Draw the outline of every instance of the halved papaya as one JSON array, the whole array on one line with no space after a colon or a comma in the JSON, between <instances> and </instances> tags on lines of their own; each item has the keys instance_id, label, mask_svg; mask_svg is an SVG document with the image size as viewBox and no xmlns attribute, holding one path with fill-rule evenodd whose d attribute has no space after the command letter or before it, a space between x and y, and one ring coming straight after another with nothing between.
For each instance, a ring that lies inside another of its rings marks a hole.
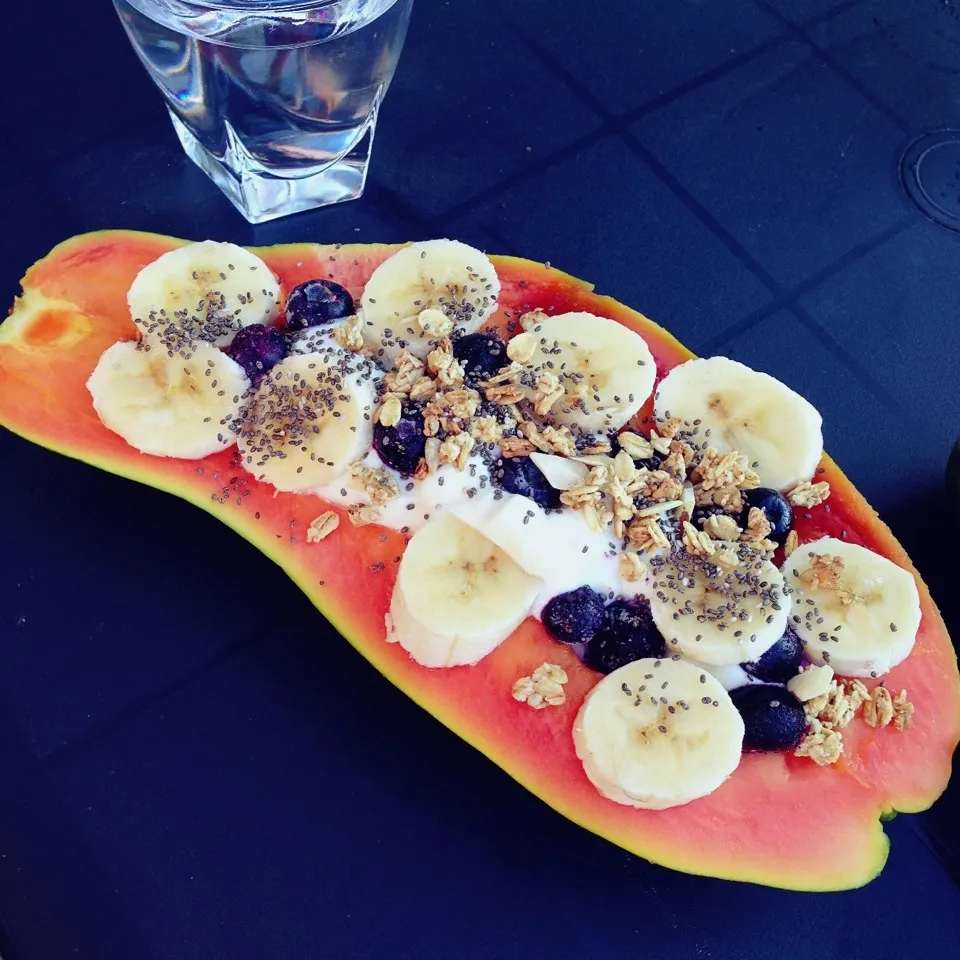
<instances>
[{"instance_id":1,"label":"halved papaya","mask_svg":"<svg viewBox=\"0 0 960 960\"><path fill-rule=\"evenodd\" d=\"M864 884L881 871L889 846L880 821L895 812L927 809L945 788L960 732L960 681L955 653L935 605L900 544L826 455L819 470L832 487L829 512L821 507L797 518L801 541L832 534L865 545L915 573L922 600L923 619L913 654L886 677L891 688L906 688L917 707L914 724L904 733L852 724L844 731L845 754L839 763L825 768L787 754L746 754L733 776L713 794L684 806L657 812L624 807L602 797L587 779L574 752L570 727L583 699L597 679L568 648L553 643L537 621L527 620L508 640L476 666L432 671L419 666L398 646L384 641L384 620L404 539L398 532L342 523L334 536L315 544L290 532L305 529L327 506L316 497L280 494L242 471L229 451L196 461L164 459L138 453L100 423L84 384L103 350L116 340L136 337L125 294L140 268L185 240L134 232L107 231L68 239L25 273L22 296L0 328L0 424L39 445L183 497L219 517L279 564L350 643L400 689L561 814L628 850L657 863L688 872L802 890L844 889ZM503 323L507 311L540 307L550 312L588 311L609 317L642 333L655 357L659 376L692 355L654 322L556 269L512 257L493 257L502 283L501 308L493 323ZM395 247L371 245L328 246L298 244L256 250L280 277L285 290L310 277L332 277L358 295L371 272ZM512 682L546 660L562 664L570 677L565 705L536 712L510 697Z\"/></svg>"}]
</instances>

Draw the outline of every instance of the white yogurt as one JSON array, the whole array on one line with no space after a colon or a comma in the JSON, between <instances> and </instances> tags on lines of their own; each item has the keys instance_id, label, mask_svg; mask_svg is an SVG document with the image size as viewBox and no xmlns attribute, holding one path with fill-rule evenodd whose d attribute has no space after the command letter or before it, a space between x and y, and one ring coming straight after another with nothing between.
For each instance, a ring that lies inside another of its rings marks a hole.
<instances>
[{"instance_id":1,"label":"white yogurt","mask_svg":"<svg viewBox=\"0 0 960 960\"><path fill-rule=\"evenodd\" d=\"M479 457L471 457L465 470L461 471L446 463L422 480L403 477L385 465L375 450L370 450L362 462L372 469L383 468L395 480L401 490L400 495L380 508L379 524L395 529L408 528L412 533L421 528L429 518L458 502L470 502L468 490L476 490L477 497L491 490L489 470ZM310 493L337 505L367 504L371 502L358 480L347 471L335 480L325 485L310 489Z\"/></svg>"},{"instance_id":2,"label":"white yogurt","mask_svg":"<svg viewBox=\"0 0 960 960\"><path fill-rule=\"evenodd\" d=\"M571 510L547 513L526 497L486 490L469 501L459 503L451 508L458 517L493 541L527 573L540 579L543 585L532 606L531 613L539 618L546 603L555 595L586 585L606 596L635 595L642 592L643 584L627 582L620 576L616 548L610 537L592 532L579 513Z\"/></svg>"}]
</instances>

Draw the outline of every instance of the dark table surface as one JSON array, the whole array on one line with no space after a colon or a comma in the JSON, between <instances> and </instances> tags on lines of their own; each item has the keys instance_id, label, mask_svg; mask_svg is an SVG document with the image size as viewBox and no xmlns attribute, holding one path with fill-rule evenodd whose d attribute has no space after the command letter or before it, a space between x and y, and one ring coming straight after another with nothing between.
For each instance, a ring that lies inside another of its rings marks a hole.
<instances>
[{"instance_id":1,"label":"dark table surface","mask_svg":"<svg viewBox=\"0 0 960 960\"><path fill-rule=\"evenodd\" d=\"M960 122L960 25L950 0L602 0L418 0L405 52L382 115L368 192L360 201L252 229L182 155L158 98L128 46L108 1L4 5L6 82L0 90L6 132L0 143L0 295L10 303L25 267L70 233L118 226L260 244L289 240L400 241L451 235L490 250L549 261L659 320L697 352L727 354L773 374L812 399L824 414L827 447L906 545L958 635L960 603L941 476L958 424L960 236L925 220L904 196L897 161L913 136ZM211 517L160 493L57 456L5 433L0 438L4 485L0 611L0 952L13 960L404 958L836 957L953 955L960 937L960 789L952 787L931 811L889 823L892 851L884 875L861 891L812 896L684 876L649 864L566 822L391 687L331 630L280 570ZM255 584L260 603L238 606Z\"/></svg>"}]
</instances>

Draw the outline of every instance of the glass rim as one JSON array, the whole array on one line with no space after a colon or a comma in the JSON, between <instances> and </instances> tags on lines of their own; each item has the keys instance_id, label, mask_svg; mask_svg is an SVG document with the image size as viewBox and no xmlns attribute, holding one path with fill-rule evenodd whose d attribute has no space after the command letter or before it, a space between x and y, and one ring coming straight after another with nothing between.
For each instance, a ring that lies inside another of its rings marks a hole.
<instances>
[{"instance_id":1,"label":"glass rim","mask_svg":"<svg viewBox=\"0 0 960 960\"><path fill-rule=\"evenodd\" d=\"M186 6L200 10L215 11L235 11L260 12L277 14L301 12L305 10L313 10L342 3L344 0L174 0Z\"/></svg>"}]
</instances>

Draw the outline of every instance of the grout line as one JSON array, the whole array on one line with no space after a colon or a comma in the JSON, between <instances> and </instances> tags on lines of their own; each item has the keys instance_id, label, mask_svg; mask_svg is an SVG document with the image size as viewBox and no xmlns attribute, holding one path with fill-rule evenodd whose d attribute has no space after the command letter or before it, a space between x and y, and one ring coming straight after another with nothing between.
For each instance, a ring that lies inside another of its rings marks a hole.
<instances>
[{"instance_id":1,"label":"grout line","mask_svg":"<svg viewBox=\"0 0 960 960\"><path fill-rule=\"evenodd\" d=\"M831 20L843 14L864 2L864 0L845 0L824 12L808 18L799 23L800 27L805 30L818 26Z\"/></svg>"},{"instance_id":2,"label":"grout line","mask_svg":"<svg viewBox=\"0 0 960 960\"><path fill-rule=\"evenodd\" d=\"M747 64L790 40L790 35L785 33L777 36L754 47L691 79L624 113L616 115L622 123L631 123L652 113L668 105Z\"/></svg>"},{"instance_id":3,"label":"grout line","mask_svg":"<svg viewBox=\"0 0 960 960\"><path fill-rule=\"evenodd\" d=\"M787 308L826 349L841 360L866 389L881 401L888 410L898 418L906 422L907 416L902 405L892 394L864 369L860 362L851 354L816 320L801 306L796 303Z\"/></svg>"},{"instance_id":4,"label":"grout line","mask_svg":"<svg viewBox=\"0 0 960 960\"><path fill-rule=\"evenodd\" d=\"M790 30L794 37L803 42L812 49L822 62L879 111L899 129L901 133L906 134L911 130L910 124L896 111L890 107L863 84L851 73L831 54L816 43L809 35L803 27L788 20L766 0L754 0L757 4Z\"/></svg>"},{"instance_id":5,"label":"grout line","mask_svg":"<svg viewBox=\"0 0 960 960\"><path fill-rule=\"evenodd\" d=\"M917 222L915 217L908 216L853 247L836 259L786 291L781 297L777 297L729 326L719 333L700 344L693 352L701 354L714 350L732 338L748 331L777 311L790 308L802 297L858 261L871 252L907 230Z\"/></svg>"},{"instance_id":6,"label":"grout line","mask_svg":"<svg viewBox=\"0 0 960 960\"><path fill-rule=\"evenodd\" d=\"M489 200L493 199L505 191L516 187L569 158L574 156L583 149L614 133L615 129L613 123L605 122L592 131L579 137L550 154L539 158L527 166L490 187L485 188L465 200L455 204L443 213L441 219L445 221L464 215Z\"/></svg>"},{"instance_id":7,"label":"grout line","mask_svg":"<svg viewBox=\"0 0 960 960\"><path fill-rule=\"evenodd\" d=\"M555 72L560 72L569 86L584 99L602 119L601 126L591 133L582 136L505 179L452 206L441 215L440 219L445 222L468 213L507 190L514 188L575 154L598 139L620 130L625 125L645 117L770 52L797 35L797 29L805 30L827 22L860 4L864 0L845 0L828 10L805 20L798 27L761 3L762 7L786 28L784 33L765 41L623 113L611 113L569 74L559 69L551 56L535 43L524 28L510 17L510 8L497 0L492 0L504 16L512 21L516 36ZM814 45L805 34L802 39L809 45Z\"/></svg>"},{"instance_id":8,"label":"grout line","mask_svg":"<svg viewBox=\"0 0 960 960\"><path fill-rule=\"evenodd\" d=\"M658 177L702 224L707 227L726 248L739 259L749 272L775 295L781 297L784 293L784 289L774 278L746 249L736 238L723 227L720 223L665 166L660 160L631 133L627 131L621 131L620 136L627 145Z\"/></svg>"},{"instance_id":9,"label":"grout line","mask_svg":"<svg viewBox=\"0 0 960 960\"><path fill-rule=\"evenodd\" d=\"M599 100L524 31L518 30L517 35L521 42L568 85L572 91L576 94L604 120L613 124L616 132L636 156L644 162L672 192L762 284L777 296L783 295L783 288L716 219L641 142L628 131L620 126Z\"/></svg>"},{"instance_id":10,"label":"grout line","mask_svg":"<svg viewBox=\"0 0 960 960\"><path fill-rule=\"evenodd\" d=\"M255 640L255 636L235 641L186 672L135 699L117 713L92 726L75 738L51 748L42 758L43 763L50 768L61 766L85 748L104 738L149 709L234 657Z\"/></svg>"},{"instance_id":11,"label":"grout line","mask_svg":"<svg viewBox=\"0 0 960 960\"><path fill-rule=\"evenodd\" d=\"M721 347L736 337L749 331L771 316L789 305L789 299L785 296L772 299L765 304L728 326L718 333L691 347L693 353L700 357L711 356Z\"/></svg>"}]
</instances>

